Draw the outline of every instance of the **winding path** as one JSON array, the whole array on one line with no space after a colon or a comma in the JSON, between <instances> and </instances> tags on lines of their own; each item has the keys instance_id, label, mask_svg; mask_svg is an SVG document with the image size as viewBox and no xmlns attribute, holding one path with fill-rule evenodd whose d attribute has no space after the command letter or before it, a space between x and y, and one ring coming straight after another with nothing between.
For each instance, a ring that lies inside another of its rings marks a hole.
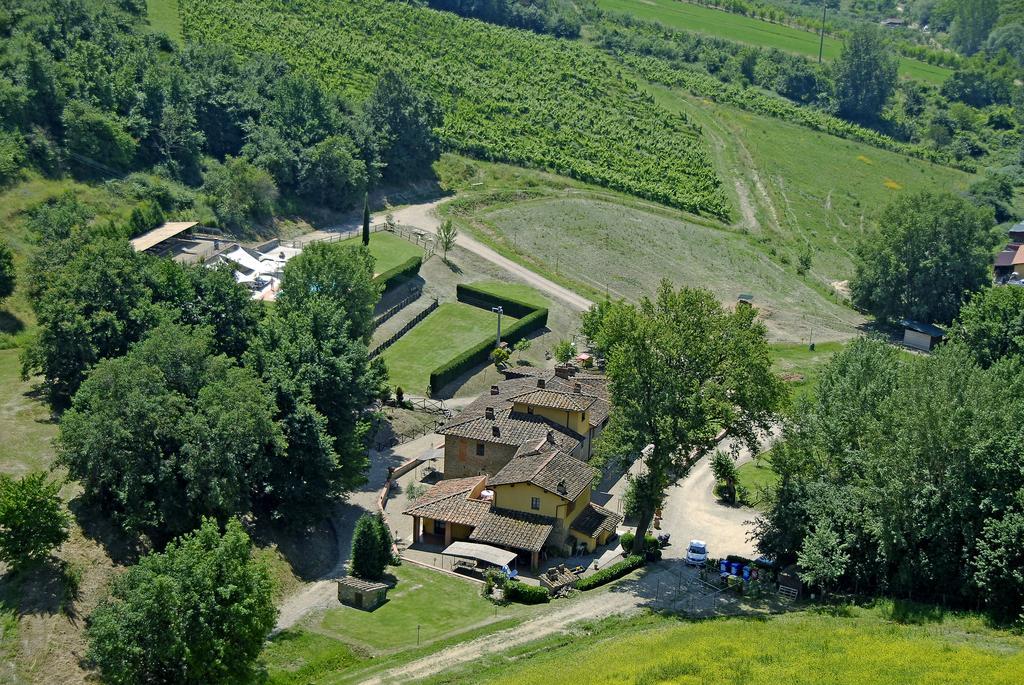
<instances>
[{"instance_id":1,"label":"winding path","mask_svg":"<svg viewBox=\"0 0 1024 685\"><path fill-rule=\"evenodd\" d=\"M538 290L561 300L573 308L580 311L588 310L593 304L590 300L556 283L505 257L486 245L461 232L457 237L456 244L460 247L471 252L513 274ZM430 202L410 205L391 211L398 224L415 227L436 234L440 223L436 208L445 200L437 200ZM361 215L330 228L318 231L302 236L302 240L326 239L336 232L353 230L361 226ZM380 221L383 217L378 214L373 218Z\"/></svg>"}]
</instances>

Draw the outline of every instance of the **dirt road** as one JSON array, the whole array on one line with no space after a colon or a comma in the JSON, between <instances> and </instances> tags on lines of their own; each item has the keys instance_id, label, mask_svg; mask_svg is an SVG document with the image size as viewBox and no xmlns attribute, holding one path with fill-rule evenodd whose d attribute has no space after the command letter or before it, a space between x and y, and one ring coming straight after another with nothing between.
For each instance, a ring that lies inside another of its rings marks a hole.
<instances>
[{"instance_id":1,"label":"dirt road","mask_svg":"<svg viewBox=\"0 0 1024 685\"><path fill-rule=\"evenodd\" d=\"M558 284L503 256L491 248L467 235L460 233L456 242L461 247L504 269L540 291L559 299L575 309L582 311L589 309L593 302ZM436 234L440 221L436 209L444 200L404 206L391 212L398 224L415 227ZM325 238L335 232L352 230L361 226L361 216L333 227L302 236L302 240L316 239L320 234ZM385 217L381 212L372 216L372 221L379 222Z\"/></svg>"},{"instance_id":2,"label":"dirt road","mask_svg":"<svg viewBox=\"0 0 1024 685\"><path fill-rule=\"evenodd\" d=\"M650 604L656 590L664 582L666 588L675 577L671 568L655 567L636 581L622 581L608 591L582 597L566 607L551 611L512 628L494 633L463 643L457 644L365 681L369 684L404 682L425 678L482 657L502 652L538 639L566 631L571 624L586 620L596 620L619 614L634 614Z\"/></svg>"}]
</instances>

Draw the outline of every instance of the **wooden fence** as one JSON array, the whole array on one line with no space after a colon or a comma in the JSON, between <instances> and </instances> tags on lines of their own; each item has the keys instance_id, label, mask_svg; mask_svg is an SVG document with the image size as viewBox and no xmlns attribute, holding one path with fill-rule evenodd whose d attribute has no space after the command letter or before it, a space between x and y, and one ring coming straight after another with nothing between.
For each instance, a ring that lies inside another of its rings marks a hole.
<instances>
[{"instance_id":1,"label":"wooden fence","mask_svg":"<svg viewBox=\"0 0 1024 685\"><path fill-rule=\"evenodd\" d=\"M374 320L374 330L391 318L407 306L418 299L422 292L420 286L410 286L411 294L395 305L391 307Z\"/></svg>"},{"instance_id":2,"label":"wooden fence","mask_svg":"<svg viewBox=\"0 0 1024 685\"><path fill-rule=\"evenodd\" d=\"M328 235L317 237L300 238L289 241L281 241L281 245L297 249L301 249L310 244L318 242L337 242L353 238L362 234L362 227L357 228L344 231L332 232ZM371 225L370 229L371 233L388 230L388 226L384 223Z\"/></svg>"},{"instance_id":3,"label":"wooden fence","mask_svg":"<svg viewBox=\"0 0 1024 685\"><path fill-rule=\"evenodd\" d=\"M439 302L436 297L429 306L414 317L411 321L406 324L396 333L369 352L369 358L372 359L376 357L396 342L431 313L438 308Z\"/></svg>"}]
</instances>

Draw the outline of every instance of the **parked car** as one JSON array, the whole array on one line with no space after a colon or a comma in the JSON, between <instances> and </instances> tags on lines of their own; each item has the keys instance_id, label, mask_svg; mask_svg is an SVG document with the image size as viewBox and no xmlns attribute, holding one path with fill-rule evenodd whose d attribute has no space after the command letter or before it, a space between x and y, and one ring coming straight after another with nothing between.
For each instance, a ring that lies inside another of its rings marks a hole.
<instances>
[{"instance_id":1,"label":"parked car","mask_svg":"<svg viewBox=\"0 0 1024 685\"><path fill-rule=\"evenodd\" d=\"M685 564L699 567L704 565L708 557L707 544L701 540L694 539L689 542L685 559Z\"/></svg>"}]
</instances>

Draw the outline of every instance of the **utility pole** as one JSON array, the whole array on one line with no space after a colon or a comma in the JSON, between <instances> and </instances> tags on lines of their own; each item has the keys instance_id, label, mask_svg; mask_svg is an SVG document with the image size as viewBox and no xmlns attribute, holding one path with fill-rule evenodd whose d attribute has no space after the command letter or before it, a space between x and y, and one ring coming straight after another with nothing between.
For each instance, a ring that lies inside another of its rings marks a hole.
<instances>
[{"instance_id":1,"label":"utility pole","mask_svg":"<svg viewBox=\"0 0 1024 685\"><path fill-rule=\"evenodd\" d=\"M501 317L503 313L503 307L500 306L496 307L492 307L491 311L497 314L497 328L496 343L496 347L500 347L501 341Z\"/></svg>"},{"instance_id":2,"label":"utility pole","mask_svg":"<svg viewBox=\"0 0 1024 685\"><path fill-rule=\"evenodd\" d=\"M820 36L819 55L819 64L821 64L823 59L823 50L824 38L825 26L827 10L827 0L822 0L823 4L823 12L821 30Z\"/></svg>"}]
</instances>

